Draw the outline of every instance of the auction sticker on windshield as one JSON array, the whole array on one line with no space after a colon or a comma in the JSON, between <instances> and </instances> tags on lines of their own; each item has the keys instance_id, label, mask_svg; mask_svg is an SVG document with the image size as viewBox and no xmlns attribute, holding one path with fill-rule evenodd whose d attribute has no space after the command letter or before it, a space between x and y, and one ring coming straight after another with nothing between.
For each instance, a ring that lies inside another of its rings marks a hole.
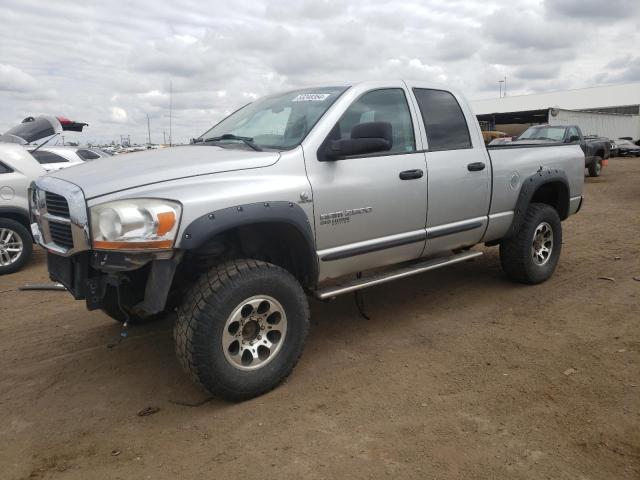
<instances>
[{"instance_id":1,"label":"auction sticker on windshield","mask_svg":"<svg viewBox=\"0 0 640 480\"><path fill-rule=\"evenodd\" d=\"M295 97L292 101L296 102L303 101L324 101L328 96L329 98L330 94L319 94L309 93L307 94L300 94Z\"/></svg>"}]
</instances>

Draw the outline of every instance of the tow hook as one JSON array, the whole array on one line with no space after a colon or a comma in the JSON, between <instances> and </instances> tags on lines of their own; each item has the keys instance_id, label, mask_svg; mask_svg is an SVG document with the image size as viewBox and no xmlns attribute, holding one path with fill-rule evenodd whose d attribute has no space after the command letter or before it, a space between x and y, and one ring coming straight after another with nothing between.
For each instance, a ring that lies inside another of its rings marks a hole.
<instances>
[{"instance_id":1,"label":"tow hook","mask_svg":"<svg viewBox=\"0 0 640 480\"><path fill-rule=\"evenodd\" d=\"M118 307L123 314L125 318L125 320L122 325L117 341L106 346L109 348L113 348L120 344L124 339L128 337L128 327L130 318L127 310L123 307L121 302L120 287L123 282L118 279L115 283L116 288L117 298Z\"/></svg>"}]
</instances>

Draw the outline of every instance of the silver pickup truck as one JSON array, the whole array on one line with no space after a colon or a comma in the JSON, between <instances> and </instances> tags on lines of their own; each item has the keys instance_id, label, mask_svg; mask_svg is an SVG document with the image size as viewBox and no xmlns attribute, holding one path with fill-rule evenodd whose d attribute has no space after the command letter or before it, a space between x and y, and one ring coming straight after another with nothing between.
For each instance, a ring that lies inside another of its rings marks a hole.
<instances>
[{"instance_id":1,"label":"silver pickup truck","mask_svg":"<svg viewBox=\"0 0 640 480\"><path fill-rule=\"evenodd\" d=\"M579 210L582 202L584 157L579 145L485 147L479 126L465 99L453 91L420 82L379 81L296 90L262 98L239 109L188 145L100 160L46 175L35 182L30 196L34 235L46 250L51 278L63 283L76 299L85 299L88 309L101 309L120 323L141 323L166 310L178 309L174 332L178 359L194 380L216 395L238 400L259 395L277 386L292 370L301 353L309 327L308 296L325 299L463 261L483 254L470 248L477 244L500 245L501 265L509 278L532 285L549 279L557 265L562 245L562 221Z\"/></svg>"}]
</instances>

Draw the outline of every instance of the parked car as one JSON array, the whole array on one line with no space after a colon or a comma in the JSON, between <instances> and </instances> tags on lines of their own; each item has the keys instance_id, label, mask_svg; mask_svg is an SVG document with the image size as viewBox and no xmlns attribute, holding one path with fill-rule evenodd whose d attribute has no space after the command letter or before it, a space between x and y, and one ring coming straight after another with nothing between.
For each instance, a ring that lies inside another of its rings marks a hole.
<instances>
[{"instance_id":1,"label":"parked car","mask_svg":"<svg viewBox=\"0 0 640 480\"><path fill-rule=\"evenodd\" d=\"M611 139L610 140L610 158L612 158L618 156L618 145L615 140Z\"/></svg>"},{"instance_id":2,"label":"parked car","mask_svg":"<svg viewBox=\"0 0 640 480\"><path fill-rule=\"evenodd\" d=\"M47 145L40 147L34 145L25 147L36 159L43 167L47 171L51 171L63 168L67 168L88 161L111 156L108 154L98 149L88 147Z\"/></svg>"},{"instance_id":3,"label":"parked car","mask_svg":"<svg viewBox=\"0 0 640 480\"><path fill-rule=\"evenodd\" d=\"M546 143L579 144L584 153L585 159L585 166L588 170L589 176L594 177L599 177L602 171L602 167L607 165L607 160L610 156L610 146L609 139L603 137L591 136L585 139L579 126L575 125L536 125L530 127L518 137L514 144L535 144Z\"/></svg>"},{"instance_id":4,"label":"parked car","mask_svg":"<svg viewBox=\"0 0 640 480\"><path fill-rule=\"evenodd\" d=\"M640 156L640 146L636 145L630 140L622 139L616 140L618 147L618 156Z\"/></svg>"},{"instance_id":5,"label":"parked car","mask_svg":"<svg viewBox=\"0 0 640 480\"><path fill-rule=\"evenodd\" d=\"M344 86L310 88L264 97L238 110L196 139L193 145L141 152L53 172L37 180L32 209L38 241L47 251L49 274L92 310L101 309L120 323L140 322L178 305L174 334L178 359L191 377L213 393L235 400L257 396L277 386L292 370L302 352L309 325L307 294L323 300L481 256L483 251L470 250L475 244L500 245L500 262L509 279L528 284L542 283L553 275L562 249L562 220L577 212L582 204L584 155L578 144L542 143L537 147L510 145L486 148L475 116L461 94L421 82L380 81Z\"/></svg>"},{"instance_id":6,"label":"parked car","mask_svg":"<svg viewBox=\"0 0 640 480\"><path fill-rule=\"evenodd\" d=\"M32 253L33 239L31 232L28 205L28 188L32 181L46 173L42 166L25 149L23 145L66 131L81 131L84 124L70 121L62 117L43 116L37 118L29 117L0 137L0 275L15 272L25 265Z\"/></svg>"}]
</instances>

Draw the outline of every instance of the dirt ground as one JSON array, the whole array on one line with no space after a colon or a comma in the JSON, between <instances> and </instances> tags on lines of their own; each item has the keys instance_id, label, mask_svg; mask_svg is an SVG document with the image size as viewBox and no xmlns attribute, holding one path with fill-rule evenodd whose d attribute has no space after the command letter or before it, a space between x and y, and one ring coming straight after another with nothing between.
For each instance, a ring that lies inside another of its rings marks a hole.
<instances>
[{"instance_id":1,"label":"dirt ground","mask_svg":"<svg viewBox=\"0 0 640 480\"><path fill-rule=\"evenodd\" d=\"M170 319L131 330L131 336L113 350L106 347L118 337L119 327L102 313L88 312L66 292L24 292L16 289L27 282L47 281L42 250L24 271L0 278L0 477L9 479L256 478L351 478L640 479L640 280L640 221L640 158L612 159L600 179L586 179L586 202L580 214L564 223L564 246L559 268L549 282L534 287L511 284L500 271L497 248L488 249L478 260L368 290L364 294L369 322L358 315L352 295L327 304L312 302L312 328L304 355L288 382L263 397L235 405L215 399L189 407L209 397L189 382L174 358ZM161 410L142 418L136 413L150 405Z\"/></svg>"}]
</instances>

